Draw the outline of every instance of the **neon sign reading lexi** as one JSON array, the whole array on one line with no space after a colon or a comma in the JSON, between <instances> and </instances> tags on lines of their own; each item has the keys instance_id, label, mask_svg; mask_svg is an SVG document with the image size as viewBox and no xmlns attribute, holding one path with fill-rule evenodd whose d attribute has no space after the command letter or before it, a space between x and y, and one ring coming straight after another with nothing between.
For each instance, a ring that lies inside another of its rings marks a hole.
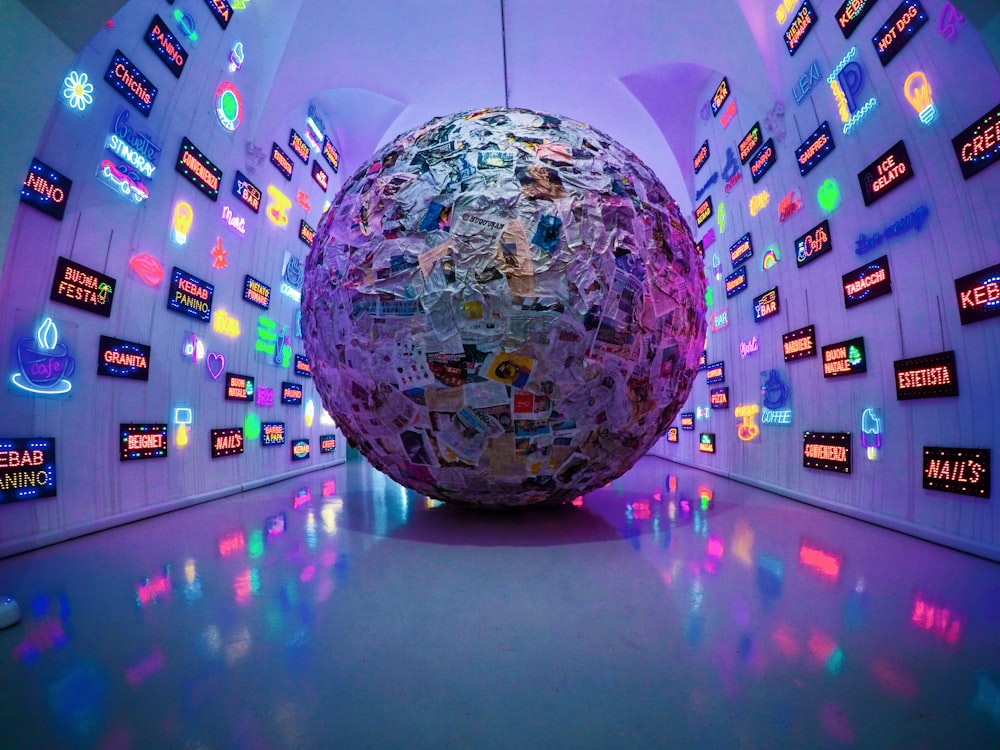
<instances>
[{"instance_id":1,"label":"neon sign reading lexi","mask_svg":"<svg viewBox=\"0 0 1000 750\"><path fill-rule=\"evenodd\" d=\"M990 460L991 454L990 449L925 447L923 453L923 488L933 490L989 498L991 486Z\"/></svg>"},{"instance_id":2,"label":"neon sign reading lexi","mask_svg":"<svg viewBox=\"0 0 1000 750\"><path fill-rule=\"evenodd\" d=\"M808 0L804 0L791 23L784 32L784 41L790 56L794 56L804 40L815 25L817 18L816 14Z\"/></svg>"},{"instance_id":3,"label":"neon sign reading lexi","mask_svg":"<svg viewBox=\"0 0 1000 750\"><path fill-rule=\"evenodd\" d=\"M29 500L56 496L57 492L55 451L55 438L0 438L0 504L9 502Z\"/></svg>"},{"instance_id":4,"label":"neon sign reading lexi","mask_svg":"<svg viewBox=\"0 0 1000 750\"><path fill-rule=\"evenodd\" d=\"M157 89L145 76L124 54L121 50L116 49L105 75L105 80L141 113L148 117L157 93Z\"/></svg>"},{"instance_id":5,"label":"neon sign reading lexi","mask_svg":"<svg viewBox=\"0 0 1000 750\"><path fill-rule=\"evenodd\" d=\"M805 74L799 78L793 91L793 97L798 105L802 103L811 92L817 83L821 81L821 76L818 61L814 61L810 66Z\"/></svg>"},{"instance_id":6,"label":"neon sign reading lexi","mask_svg":"<svg viewBox=\"0 0 1000 750\"><path fill-rule=\"evenodd\" d=\"M997 105L951 140L964 179L968 179L989 166L1000 158L1000 105Z\"/></svg>"},{"instance_id":7,"label":"neon sign reading lexi","mask_svg":"<svg viewBox=\"0 0 1000 750\"><path fill-rule=\"evenodd\" d=\"M218 200L219 188L223 172L197 149L191 141L184 136L175 167L176 171L184 177L207 197L214 201Z\"/></svg>"},{"instance_id":8,"label":"neon sign reading lexi","mask_svg":"<svg viewBox=\"0 0 1000 750\"><path fill-rule=\"evenodd\" d=\"M865 205L871 205L879 199L913 177L914 173L904 142L900 140L858 174L858 178Z\"/></svg>"},{"instance_id":9,"label":"neon sign reading lexi","mask_svg":"<svg viewBox=\"0 0 1000 750\"><path fill-rule=\"evenodd\" d=\"M964 325L994 317L1000 314L1000 263L954 280L958 302L961 324Z\"/></svg>"},{"instance_id":10,"label":"neon sign reading lexi","mask_svg":"<svg viewBox=\"0 0 1000 750\"><path fill-rule=\"evenodd\" d=\"M60 256L58 260L50 292L50 300L58 302L110 318L116 282L114 278Z\"/></svg>"},{"instance_id":11,"label":"neon sign reading lexi","mask_svg":"<svg viewBox=\"0 0 1000 750\"><path fill-rule=\"evenodd\" d=\"M882 27L872 38L872 42L883 66L887 65L909 42L913 36L928 20L927 14L917 0L904 0Z\"/></svg>"}]
</instances>

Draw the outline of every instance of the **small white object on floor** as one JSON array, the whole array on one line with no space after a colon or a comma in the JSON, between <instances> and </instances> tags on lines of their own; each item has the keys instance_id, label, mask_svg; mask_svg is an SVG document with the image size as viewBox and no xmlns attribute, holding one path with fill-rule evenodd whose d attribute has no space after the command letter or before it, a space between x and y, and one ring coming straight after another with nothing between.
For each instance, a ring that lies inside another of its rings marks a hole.
<instances>
[{"instance_id":1,"label":"small white object on floor","mask_svg":"<svg viewBox=\"0 0 1000 750\"><path fill-rule=\"evenodd\" d=\"M8 596L0 597L0 629L6 628L16 624L21 620L21 610L16 600Z\"/></svg>"}]
</instances>

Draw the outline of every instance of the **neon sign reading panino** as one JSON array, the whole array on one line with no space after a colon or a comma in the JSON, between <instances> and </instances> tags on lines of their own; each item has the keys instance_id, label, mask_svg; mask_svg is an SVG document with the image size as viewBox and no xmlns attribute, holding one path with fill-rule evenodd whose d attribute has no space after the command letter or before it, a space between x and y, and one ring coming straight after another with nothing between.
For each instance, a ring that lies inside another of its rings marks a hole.
<instances>
[{"instance_id":1,"label":"neon sign reading panino","mask_svg":"<svg viewBox=\"0 0 1000 750\"><path fill-rule=\"evenodd\" d=\"M161 17L155 14L144 38L147 44L176 78L180 77L188 58L188 53L169 29Z\"/></svg>"},{"instance_id":2,"label":"neon sign reading panino","mask_svg":"<svg viewBox=\"0 0 1000 750\"><path fill-rule=\"evenodd\" d=\"M0 438L0 504L57 496L55 438L45 438Z\"/></svg>"}]
</instances>

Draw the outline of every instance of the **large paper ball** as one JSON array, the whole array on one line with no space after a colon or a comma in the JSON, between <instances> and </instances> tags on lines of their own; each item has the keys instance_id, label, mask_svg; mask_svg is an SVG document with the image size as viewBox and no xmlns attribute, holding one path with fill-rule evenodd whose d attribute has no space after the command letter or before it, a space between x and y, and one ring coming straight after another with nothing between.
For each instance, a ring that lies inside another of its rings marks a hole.
<instances>
[{"instance_id":1,"label":"large paper ball","mask_svg":"<svg viewBox=\"0 0 1000 750\"><path fill-rule=\"evenodd\" d=\"M302 305L305 346L324 406L374 466L405 486L436 499L469 505L511 506L568 501L621 475L664 433L689 393L705 340L705 271L679 207L646 164L610 137L574 120L520 109L488 109L439 118L396 138L347 181L323 218L306 265Z\"/></svg>"}]
</instances>

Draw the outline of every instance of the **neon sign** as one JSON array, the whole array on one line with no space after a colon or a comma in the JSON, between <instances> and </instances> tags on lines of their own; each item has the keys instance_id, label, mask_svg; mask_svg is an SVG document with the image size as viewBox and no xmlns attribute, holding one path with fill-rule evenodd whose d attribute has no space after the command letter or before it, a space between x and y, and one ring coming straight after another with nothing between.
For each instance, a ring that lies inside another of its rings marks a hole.
<instances>
[{"instance_id":1,"label":"neon sign","mask_svg":"<svg viewBox=\"0 0 1000 750\"><path fill-rule=\"evenodd\" d=\"M189 232L194 216L192 207L185 201L178 201L175 205L171 222L171 240L178 245L185 245L187 240L187 233Z\"/></svg>"},{"instance_id":2,"label":"neon sign","mask_svg":"<svg viewBox=\"0 0 1000 750\"><path fill-rule=\"evenodd\" d=\"M961 323L963 325L991 318L1000 315L1000 263L956 279L955 284Z\"/></svg>"},{"instance_id":3,"label":"neon sign","mask_svg":"<svg viewBox=\"0 0 1000 750\"><path fill-rule=\"evenodd\" d=\"M289 366L291 359L291 353L290 340L286 332L288 327L283 327L279 336L276 322L261 314L258 318L257 332L258 338L255 344L255 350L270 355L270 363L285 368Z\"/></svg>"},{"instance_id":4,"label":"neon sign","mask_svg":"<svg viewBox=\"0 0 1000 750\"><path fill-rule=\"evenodd\" d=\"M225 369L226 361L224 354L216 352L209 352L206 358L206 367L210 376L214 380L218 380Z\"/></svg>"},{"instance_id":5,"label":"neon sign","mask_svg":"<svg viewBox=\"0 0 1000 750\"><path fill-rule=\"evenodd\" d=\"M216 332L231 338L238 337L240 332L239 324L238 320L232 317L224 310L217 310L212 317L212 329Z\"/></svg>"},{"instance_id":6,"label":"neon sign","mask_svg":"<svg viewBox=\"0 0 1000 750\"><path fill-rule=\"evenodd\" d=\"M727 78L724 77L718 85L710 100L711 104L711 108L713 116L717 116L721 110L722 106L729 97L730 93Z\"/></svg>"},{"instance_id":7,"label":"neon sign","mask_svg":"<svg viewBox=\"0 0 1000 750\"><path fill-rule=\"evenodd\" d=\"M307 439L298 439L291 442L291 458L293 461L300 460L304 460L310 458L310 441Z\"/></svg>"},{"instance_id":8,"label":"neon sign","mask_svg":"<svg viewBox=\"0 0 1000 750\"><path fill-rule=\"evenodd\" d=\"M298 236L301 241L308 246L311 247L316 235L316 230L309 225L305 220L300 220L300 228Z\"/></svg>"},{"instance_id":9,"label":"neon sign","mask_svg":"<svg viewBox=\"0 0 1000 750\"><path fill-rule=\"evenodd\" d=\"M64 88L62 92L63 102L72 110L83 112L93 101L92 95L94 88L86 72L71 71L63 80Z\"/></svg>"},{"instance_id":10,"label":"neon sign","mask_svg":"<svg viewBox=\"0 0 1000 750\"><path fill-rule=\"evenodd\" d=\"M817 190L817 202L823 210L829 213L836 209L840 203L840 192L838 184L832 178L828 178L821 184Z\"/></svg>"},{"instance_id":11,"label":"neon sign","mask_svg":"<svg viewBox=\"0 0 1000 750\"><path fill-rule=\"evenodd\" d=\"M209 8L213 16L224 31L226 29L233 13L233 7L225 0L205 0L206 4Z\"/></svg>"},{"instance_id":12,"label":"neon sign","mask_svg":"<svg viewBox=\"0 0 1000 750\"><path fill-rule=\"evenodd\" d=\"M205 349L204 342L192 332L186 332L183 341L181 349L181 355L184 360L194 363L200 362L205 357Z\"/></svg>"},{"instance_id":13,"label":"neon sign","mask_svg":"<svg viewBox=\"0 0 1000 750\"><path fill-rule=\"evenodd\" d=\"M719 230L720 236L724 231L727 217L724 203L720 203L717 214L717 223Z\"/></svg>"},{"instance_id":14,"label":"neon sign","mask_svg":"<svg viewBox=\"0 0 1000 750\"><path fill-rule=\"evenodd\" d=\"M213 260L213 268L220 269L227 268L229 264L227 258L228 252L223 248L221 237L217 237L217 241L211 252Z\"/></svg>"},{"instance_id":15,"label":"neon sign","mask_svg":"<svg viewBox=\"0 0 1000 750\"><path fill-rule=\"evenodd\" d=\"M750 165L750 171L752 180L755 184L765 176L765 175L776 162L776 151L774 145L773 139L769 138L764 143L754 157Z\"/></svg>"},{"instance_id":16,"label":"neon sign","mask_svg":"<svg viewBox=\"0 0 1000 750\"><path fill-rule=\"evenodd\" d=\"M737 107L735 99L729 101L729 103L725 110L720 117L720 123L723 128L727 128L737 113Z\"/></svg>"},{"instance_id":17,"label":"neon sign","mask_svg":"<svg viewBox=\"0 0 1000 750\"><path fill-rule=\"evenodd\" d=\"M779 313L779 304L778 289L776 286L753 299L754 318L755 322L759 322Z\"/></svg>"},{"instance_id":18,"label":"neon sign","mask_svg":"<svg viewBox=\"0 0 1000 750\"><path fill-rule=\"evenodd\" d=\"M260 189L249 180L244 174L237 170L234 180L232 191L234 195L255 213L259 213L262 195Z\"/></svg>"},{"instance_id":19,"label":"neon sign","mask_svg":"<svg viewBox=\"0 0 1000 750\"><path fill-rule=\"evenodd\" d=\"M708 365L706 369L706 384L715 384L724 382L725 378L724 369L724 362L720 361Z\"/></svg>"},{"instance_id":20,"label":"neon sign","mask_svg":"<svg viewBox=\"0 0 1000 750\"><path fill-rule=\"evenodd\" d=\"M104 79L142 114L148 117L157 93L157 89L151 82L124 54L121 50L116 49L105 75Z\"/></svg>"},{"instance_id":21,"label":"neon sign","mask_svg":"<svg viewBox=\"0 0 1000 750\"><path fill-rule=\"evenodd\" d=\"M843 34L845 39L848 39L854 32L865 16L875 4L876 0L846 0L835 13L838 25Z\"/></svg>"},{"instance_id":22,"label":"neon sign","mask_svg":"<svg viewBox=\"0 0 1000 750\"><path fill-rule=\"evenodd\" d=\"M817 129L813 131L795 151L800 174L804 177L827 156L835 147L828 121L824 121Z\"/></svg>"},{"instance_id":23,"label":"neon sign","mask_svg":"<svg viewBox=\"0 0 1000 750\"><path fill-rule=\"evenodd\" d=\"M693 158L693 163L694 173L698 174L710 156L710 150L707 138L700 147L698 151Z\"/></svg>"},{"instance_id":24,"label":"neon sign","mask_svg":"<svg viewBox=\"0 0 1000 750\"><path fill-rule=\"evenodd\" d=\"M729 252L732 264L734 268L749 259L753 254L753 249L750 232L747 232L729 247Z\"/></svg>"},{"instance_id":25,"label":"neon sign","mask_svg":"<svg viewBox=\"0 0 1000 750\"><path fill-rule=\"evenodd\" d=\"M781 199L779 203L779 223L783 223L800 210L802 206L802 199L795 197L795 190L792 190Z\"/></svg>"},{"instance_id":26,"label":"neon sign","mask_svg":"<svg viewBox=\"0 0 1000 750\"><path fill-rule=\"evenodd\" d=\"M938 27L938 31L943 37L949 41L953 41L957 36L958 32L958 24L964 22L965 18L955 7L952 2L946 2L944 5Z\"/></svg>"},{"instance_id":27,"label":"neon sign","mask_svg":"<svg viewBox=\"0 0 1000 750\"><path fill-rule=\"evenodd\" d=\"M795 240L797 267L801 267L832 250L832 242L830 238L829 220L825 220Z\"/></svg>"},{"instance_id":28,"label":"neon sign","mask_svg":"<svg viewBox=\"0 0 1000 750\"><path fill-rule=\"evenodd\" d=\"M244 436L242 427L235 428L215 429L211 430L211 455L212 459L232 455L242 454L244 450Z\"/></svg>"},{"instance_id":29,"label":"neon sign","mask_svg":"<svg viewBox=\"0 0 1000 750\"><path fill-rule=\"evenodd\" d=\"M787 407L790 397L790 388L786 377L777 369L772 369L761 372L762 382L760 391L761 399L761 418L762 424L779 425L786 425L791 424L792 410Z\"/></svg>"},{"instance_id":30,"label":"neon sign","mask_svg":"<svg viewBox=\"0 0 1000 750\"><path fill-rule=\"evenodd\" d=\"M149 372L150 346L101 335L99 341L97 376L114 377L133 380L148 381Z\"/></svg>"},{"instance_id":31,"label":"neon sign","mask_svg":"<svg viewBox=\"0 0 1000 750\"><path fill-rule=\"evenodd\" d=\"M765 190L751 196L749 203L749 209L751 216L755 216L767 206L770 200L769 192Z\"/></svg>"},{"instance_id":32,"label":"neon sign","mask_svg":"<svg viewBox=\"0 0 1000 750\"><path fill-rule=\"evenodd\" d=\"M242 98L238 89L235 85L227 81L222 81L215 91L215 108L217 119L226 131L233 132L242 124L243 108Z\"/></svg>"},{"instance_id":33,"label":"neon sign","mask_svg":"<svg viewBox=\"0 0 1000 750\"><path fill-rule=\"evenodd\" d=\"M699 452L713 454L715 453L715 433L700 433L699 438Z\"/></svg>"},{"instance_id":34,"label":"neon sign","mask_svg":"<svg viewBox=\"0 0 1000 750\"><path fill-rule=\"evenodd\" d=\"M786 29L783 36L785 44L790 56L794 56L805 39L816 24L817 18L816 14L808 0L803 1L791 23Z\"/></svg>"},{"instance_id":35,"label":"neon sign","mask_svg":"<svg viewBox=\"0 0 1000 750\"><path fill-rule=\"evenodd\" d=\"M314 400L310 399L305 402L304 417L305 424L307 428L311 428L314 420L315 410Z\"/></svg>"},{"instance_id":36,"label":"neon sign","mask_svg":"<svg viewBox=\"0 0 1000 750\"><path fill-rule=\"evenodd\" d=\"M301 405L302 401L302 388L301 384L289 382L282 382L282 395L281 400L283 404L292 405Z\"/></svg>"},{"instance_id":37,"label":"neon sign","mask_svg":"<svg viewBox=\"0 0 1000 750\"><path fill-rule=\"evenodd\" d=\"M140 203L149 197L148 189L140 179L137 172L124 165L109 159L105 159L99 164L97 175L101 182L118 194L131 199L136 203Z\"/></svg>"},{"instance_id":38,"label":"neon sign","mask_svg":"<svg viewBox=\"0 0 1000 750\"><path fill-rule=\"evenodd\" d=\"M167 457L168 442L167 435L167 424L146 424L122 423L120 427L120 461Z\"/></svg>"},{"instance_id":39,"label":"neon sign","mask_svg":"<svg viewBox=\"0 0 1000 750\"><path fill-rule=\"evenodd\" d=\"M261 430L261 422L258 416L252 412L249 412L244 421L244 436L245 440L250 441L256 440L260 436Z\"/></svg>"},{"instance_id":40,"label":"neon sign","mask_svg":"<svg viewBox=\"0 0 1000 750\"><path fill-rule=\"evenodd\" d=\"M105 144L105 148L113 153L124 161L137 172L148 179L152 179L157 166L156 164L161 148L153 143L148 134L140 133L127 124L129 113L127 109L122 109L115 118L113 129ZM126 192L119 184L114 186Z\"/></svg>"},{"instance_id":41,"label":"neon sign","mask_svg":"<svg viewBox=\"0 0 1000 750\"><path fill-rule=\"evenodd\" d=\"M710 390L710 408L714 410L729 408L729 403L728 396L729 388L724 386L725 387L715 388Z\"/></svg>"},{"instance_id":42,"label":"neon sign","mask_svg":"<svg viewBox=\"0 0 1000 750\"><path fill-rule=\"evenodd\" d=\"M679 429L675 426L670 426L667 431L666 436L667 441L671 443L679 443Z\"/></svg>"},{"instance_id":43,"label":"neon sign","mask_svg":"<svg viewBox=\"0 0 1000 750\"><path fill-rule=\"evenodd\" d=\"M155 14L144 38L147 44L175 77L179 78L187 61L188 53L170 31L161 17Z\"/></svg>"},{"instance_id":44,"label":"neon sign","mask_svg":"<svg viewBox=\"0 0 1000 750\"><path fill-rule=\"evenodd\" d=\"M308 357L296 354L294 357L294 371L296 375L307 377L311 377L311 365Z\"/></svg>"},{"instance_id":45,"label":"neon sign","mask_svg":"<svg viewBox=\"0 0 1000 750\"><path fill-rule=\"evenodd\" d=\"M246 219L233 212L230 206L223 205L221 211L221 218L234 233L240 236L245 236L246 228Z\"/></svg>"},{"instance_id":46,"label":"neon sign","mask_svg":"<svg viewBox=\"0 0 1000 750\"><path fill-rule=\"evenodd\" d=\"M851 474L851 433L821 433L806 431L803 435L803 467Z\"/></svg>"},{"instance_id":47,"label":"neon sign","mask_svg":"<svg viewBox=\"0 0 1000 750\"><path fill-rule=\"evenodd\" d=\"M928 20L928 15L917 0L904 0L877 33L871 39L881 63L884 67L909 43L916 31L920 29Z\"/></svg>"},{"instance_id":48,"label":"neon sign","mask_svg":"<svg viewBox=\"0 0 1000 750\"><path fill-rule=\"evenodd\" d=\"M59 342L58 328L51 318L46 317L36 330L34 338L24 338L17 341L16 354L19 371L11 374L10 381L15 387L30 393L40 395L62 395L70 392L72 384L68 379L75 371L75 362L66 344Z\"/></svg>"},{"instance_id":49,"label":"neon sign","mask_svg":"<svg viewBox=\"0 0 1000 750\"><path fill-rule=\"evenodd\" d=\"M688 413L680 413L681 425L681 430L693 431L695 427L695 414L692 412Z\"/></svg>"},{"instance_id":50,"label":"neon sign","mask_svg":"<svg viewBox=\"0 0 1000 750\"><path fill-rule=\"evenodd\" d=\"M817 349L814 324L782 335L784 361L788 362L803 358L817 356Z\"/></svg>"},{"instance_id":51,"label":"neon sign","mask_svg":"<svg viewBox=\"0 0 1000 750\"><path fill-rule=\"evenodd\" d=\"M294 170L294 165L289 157L276 142L273 142L270 157L270 161L285 178L290 181Z\"/></svg>"},{"instance_id":52,"label":"neon sign","mask_svg":"<svg viewBox=\"0 0 1000 750\"><path fill-rule=\"evenodd\" d=\"M261 387L256 389L256 398L255 402L257 406L266 407L271 407L274 403L274 388L267 388Z\"/></svg>"},{"instance_id":53,"label":"neon sign","mask_svg":"<svg viewBox=\"0 0 1000 750\"><path fill-rule=\"evenodd\" d=\"M55 448L55 438L0 438L0 503L30 500L56 496L57 492Z\"/></svg>"},{"instance_id":54,"label":"neon sign","mask_svg":"<svg viewBox=\"0 0 1000 750\"><path fill-rule=\"evenodd\" d=\"M299 158L304 164L308 164L310 156L310 148L308 143L293 129L290 130L288 145L291 149Z\"/></svg>"},{"instance_id":55,"label":"neon sign","mask_svg":"<svg viewBox=\"0 0 1000 750\"><path fill-rule=\"evenodd\" d=\"M698 243L700 246L699 254L704 258L704 251L712 246L716 239L715 233L714 229L710 228Z\"/></svg>"},{"instance_id":56,"label":"neon sign","mask_svg":"<svg viewBox=\"0 0 1000 750\"><path fill-rule=\"evenodd\" d=\"M887 256L883 256L870 262L843 275L842 280L845 308L849 308L883 295L892 293L891 280Z\"/></svg>"},{"instance_id":57,"label":"neon sign","mask_svg":"<svg viewBox=\"0 0 1000 750\"><path fill-rule=\"evenodd\" d=\"M967 180L995 162L1000 155L1000 105L997 105L951 140L963 177Z\"/></svg>"},{"instance_id":58,"label":"neon sign","mask_svg":"<svg viewBox=\"0 0 1000 750\"><path fill-rule=\"evenodd\" d=\"M920 121L925 125L930 125L938 116L937 109L933 102L931 88L924 73L919 70L910 74L905 81L903 86L904 96L918 114Z\"/></svg>"},{"instance_id":59,"label":"neon sign","mask_svg":"<svg viewBox=\"0 0 1000 750\"><path fill-rule=\"evenodd\" d=\"M156 258L146 253L140 253L129 259L129 266L143 282L150 286L156 286L163 281L165 273L162 266Z\"/></svg>"},{"instance_id":60,"label":"neon sign","mask_svg":"<svg viewBox=\"0 0 1000 750\"><path fill-rule=\"evenodd\" d=\"M759 407L755 404L739 405L734 411L734 416L741 420L737 427L737 434L740 440L747 442L754 440L759 436L760 430L759 426L754 421L755 417L759 412Z\"/></svg>"},{"instance_id":61,"label":"neon sign","mask_svg":"<svg viewBox=\"0 0 1000 750\"><path fill-rule=\"evenodd\" d=\"M857 55L857 47L852 47L827 78L838 107L838 113L843 123L843 133L847 136L878 104L878 99L873 96L862 105L858 97L865 83L864 69L854 59Z\"/></svg>"},{"instance_id":62,"label":"neon sign","mask_svg":"<svg viewBox=\"0 0 1000 750\"><path fill-rule=\"evenodd\" d=\"M750 129L742 139L738 143L738 151L741 165L745 165L762 141L762 135L759 120Z\"/></svg>"},{"instance_id":63,"label":"neon sign","mask_svg":"<svg viewBox=\"0 0 1000 750\"><path fill-rule=\"evenodd\" d=\"M249 275L245 275L245 280L243 294L243 299L248 302L264 309L268 309L271 293L271 288L262 282Z\"/></svg>"},{"instance_id":64,"label":"neon sign","mask_svg":"<svg viewBox=\"0 0 1000 750\"><path fill-rule=\"evenodd\" d=\"M757 336L753 336L749 341L740 341L739 346L740 357L744 359L753 354L759 352L759 341Z\"/></svg>"},{"instance_id":65,"label":"neon sign","mask_svg":"<svg viewBox=\"0 0 1000 750\"><path fill-rule=\"evenodd\" d=\"M696 369L696 371L702 371L707 369L707 350L703 350L703 351L699 357Z\"/></svg>"},{"instance_id":66,"label":"neon sign","mask_svg":"<svg viewBox=\"0 0 1000 750\"><path fill-rule=\"evenodd\" d=\"M241 69L245 59L244 45L241 41L237 41L231 49L229 57L230 63L229 68L231 72L235 72Z\"/></svg>"},{"instance_id":67,"label":"neon sign","mask_svg":"<svg viewBox=\"0 0 1000 750\"><path fill-rule=\"evenodd\" d=\"M285 424L282 422L266 422L261 424L261 434L262 444L265 446L284 445L285 441Z\"/></svg>"},{"instance_id":68,"label":"neon sign","mask_svg":"<svg viewBox=\"0 0 1000 750\"><path fill-rule=\"evenodd\" d=\"M178 24L182 32L192 43L196 43L199 38L194 19L187 13L178 8L174 10L173 17Z\"/></svg>"},{"instance_id":69,"label":"neon sign","mask_svg":"<svg viewBox=\"0 0 1000 750\"><path fill-rule=\"evenodd\" d=\"M50 300L104 316L110 317L116 282L114 278L60 256L57 261L55 273L50 292Z\"/></svg>"},{"instance_id":70,"label":"neon sign","mask_svg":"<svg viewBox=\"0 0 1000 750\"><path fill-rule=\"evenodd\" d=\"M904 142L900 140L858 174L858 179L865 205L869 206L913 177L914 173Z\"/></svg>"},{"instance_id":71,"label":"neon sign","mask_svg":"<svg viewBox=\"0 0 1000 750\"><path fill-rule=\"evenodd\" d=\"M292 205L292 201L273 185L269 185L267 189L268 194L271 200L266 209L267 216L275 226L283 227L287 225L289 220L288 216L286 212Z\"/></svg>"},{"instance_id":72,"label":"neon sign","mask_svg":"<svg viewBox=\"0 0 1000 750\"><path fill-rule=\"evenodd\" d=\"M702 226L712 216L713 208L712 199L710 195L700 204L695 208L695 218L698 227Z\"/></svg>"},{"instance_id":73,"label":"neon sign","mask_svg":"<svg viewBox=\"0 0 1000 750\"><path fill-rule=\"evenodd\" d=\"M773 267L780 259L780 255L777 247L773 245L766 248L761 260L761 269L765 271Z\"/></svg>"},{"instance_id":74,"label":"neon sign","mask_svg":"<svg viewBox=\"0 0 1000 750\"><path fill-rule=\"evenodd\" d=\"M954 351L946 351L941 353L894 361L895 384L897 401L914 399L958 396L958 383Z\"/></svg>"},{"instance_id":75,"label":"neon sign","mask_svg":"<svg viewBox=\"0 0 1000 750\"><path fill-rule=\"evenodd\" d=\"M167 304L169 309L191 316L204 322L209 322L211 318L211 309L214 286L184 271L177 267L173 267L171 282Z\"/></svg>"},{"instance_id":76,"label":"neon sign","mask_svg":"<svg viewBox=\"0 0 1000 750\"><path fill-rule=\"evenodd\" d=\"M712 332L716 332L728 326L728 308L723 308L723 309L714 314L709 316L709 325Z\"/></svg>"},{"instance_id":77,"label":"neon sign","mask_svg":"<svg viewBox=\"0 0 1000 750\"><path fill-rule=\"evenodd\" d=\"M821 79L820 69L818 61L814 61L809 67L806 73L800 76L793 91L793 97L797 104L801 104Z\"/></svg>"},{"instance_id":78,"label":"neon sign","mask_svg":"<svg viewBox=\"0 0 1000 750\"><path fill-rule=\"evenodd\" d=\"M329 183L329 177L316 160L313 160L312 166L311 175L314 180L321 188L323 192L327 192Z\"/></svg>"},{"instance_id":79,"label":"neon sign","mask_svg":"<svg viewBox=\"0 0 1000 750\"><path fill-rule=\"evenodd\" d=\"M282 283L280 289L282 294L292 299L296 302L300 302L301 296L301 289L304 279L304 266L298 258L286 250L282 270Z\"/></svg>"},{"instance_id":80,"label":"neon sign","mask_svg":"<svg viewBox=\"0 0 1000 750\"><path fill-rule=\"evenodd\" d=\"M309 195L302 190L297 190L296 201L307 213L311 211L312 207L309 201Z\"/></svg>"},{"instance_id":81,"label":"neon sign","mask_svg":"<svg viewBox=\"0 0 1000 750\"><path fill-rule=\"evenodd\" d=\"M725 281L727 298L730 298L745 290L747 286L746 266L740 266L731 274L726 277Z\"/></svg>"},{"instance_id":82,"label":"neon sign","mask_svg":"<svg viewBox=\"0 0 1000 750\"><path fill-rule=\"evenodd\" d=\"M882 446L882 423L881 414L878 410L867 408L862 412L861 428L862 426L861 437L862 445L866 450L866 455L869 460L877 460L878 452Z\"/></svg>"},{"instance_id":83,"label":"neon sign","mask_svg":"<svg viewBox=\"0 0 1000 750\"><path fill-rule=\"evenodd\" d=\"M252 402L254 399L254 378L249 376L235 374L226 372L224 396L225 400L230 400Z\"/></svg>"},{"instance_id":84,"label":"neon sign","mask_svg":"<svg viewBox=\"0 0 1000 750\"><path fill-rule=\"evenodd\" d=\"M697 189L695 195L695 201L700 200L702 196L706 192L718 181L719 173L715 171L706 181L702 186L703 187Z\"/></svg>"},{"instance_id":85,"label":"neon sign","mask_svg":"<svg viewBox=\"0 0 1000 750\"><path fill-rule=\"evenodd\" d=\"M37 159L33 158L27 175L24 180L20 194L20 201L28 204L49 216L58 220L63 218L72 181L63 175Z\"/></svg>"},{"instance_id":86,"label":"neon sign","mask_svg":"<svg viewBox=\"0 0 1000 750\"><path fill-rule=\"evenodd\" d=\"M926 489L989 498L991 489L991 479L990 464L991 454L990 449L962 448L923 447L922 487Z\"/></svg>"},{"instance_id":87,"label":"neon sign","mask_svg":"<svg viewBox=\"0 0 1000 750\"><path fill-rule=\"evenodd\" d=\"M825 378L853 375L865 373L867 369L864 341L863 336L822 347L823 374Z\"/></svg>"},{"instance_id":88,"label":"neon sign","mask_svg":"<svg viewBox=\"0 0 1000 750\"><path fill-rule=\"evenodd\" d=\"M335 173L339 170L339 153L331 140L325 135L323 136L322 153L323 156Z\"/></svg>"},{"instance_id":89,"label":"neon sign","mask_svg":"<svg viewBox=\"0 0 1000 750\"><path fill-rule=\"evenodd\" d=\"M223 172L199 150L194 145L187 137L182 137L182 143L174 169L212 201L217 201Z\"/></svg>"}]
</instances>

